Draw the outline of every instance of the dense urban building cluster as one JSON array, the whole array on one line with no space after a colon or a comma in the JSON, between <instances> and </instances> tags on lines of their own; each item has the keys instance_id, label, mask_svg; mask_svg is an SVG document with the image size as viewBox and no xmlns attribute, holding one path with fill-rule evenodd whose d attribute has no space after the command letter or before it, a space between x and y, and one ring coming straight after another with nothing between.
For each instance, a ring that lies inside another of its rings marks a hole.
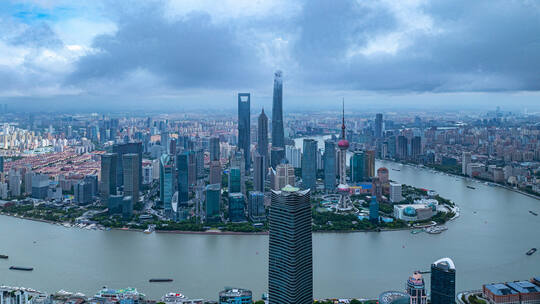
<instances>
[{"instance_id":1,"label":"dense urban building cluster","mask_svg":"<svg viewBox=\"0 0 540 304\"><path fill-rule=\"evenodd\" d=\"M47 220L65 225L92 228L116 228L127 227L151 233L154 229L177 230L253 232L269 231L268 303L313 303L312 230L375 230L409 227L438 233L447 228L435 226L459 215L459 208L433 191L415 188L392 181L389 169L374 165L377 158L428 166L435 169L489 181L535 194L539 188L540 130L537 118L504 113L499 110L482 118L463 116L458 119L423 119L418 116L412 121L395 116L346 114L343 101L341 115L294 114L283 115L283 74L278 70L274 76L272 118L268 118L264 109L252 120L251 93L238 93L236 118L223 114L164 114L147 117L112 115L59 115L54 118L43 115L6 113L0 139L2 146L0 161L0 206L3 212ZM446 258L434 262L431 268L431 292L427 293L422 272L417 271L407 280L405 292L392 291L381 294L380 302L422 304L451 304L455 297L455 267L452 260ZM91 299L71 294L67 300L60 296L45 296L30 290L4 287L0 304L51 303L111 303L134 304L149 302L135 289L104 289ZM483 297L494 303L517 303L537 292L535 282L484 285ZM229 289L219 293L219 303L252 303L251 291L239 289ZM191 300L181 294L167 294L161 301L165 303L203 303L203 300Z\"/></svg>"}]
</instances>

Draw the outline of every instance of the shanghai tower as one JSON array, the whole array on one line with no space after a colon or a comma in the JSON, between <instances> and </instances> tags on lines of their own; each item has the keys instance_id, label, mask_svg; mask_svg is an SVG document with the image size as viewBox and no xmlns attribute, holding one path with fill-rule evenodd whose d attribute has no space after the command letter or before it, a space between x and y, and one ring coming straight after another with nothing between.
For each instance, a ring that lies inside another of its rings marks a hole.
<instances>
[{"instance_id":1,"label":"shanghai tower","mask_svg":"<svg viewBox=\"0 0 540 304\"><path fill-rule=\"evenodd\" d=\"M249 172L250 165L251 161L250 148L251 143L250 138L250 93L239 93L238 96L238 147L243 151L245 163L245 171Z\"/></svg>"},{"instance_id":2,"label":"shanghai tower","mask_svg":"<svg viewBox=\"0 0 540 304\"><path fill-rule=\"evenodd\" d=\"M279 69L274 75L273 101L272 118L272 139L271 162L272 167L274 167L282 161L285 157L285 152L283 116L283 111L282 96L283 90L282 73Z\"/></svg>"}]
</instances>

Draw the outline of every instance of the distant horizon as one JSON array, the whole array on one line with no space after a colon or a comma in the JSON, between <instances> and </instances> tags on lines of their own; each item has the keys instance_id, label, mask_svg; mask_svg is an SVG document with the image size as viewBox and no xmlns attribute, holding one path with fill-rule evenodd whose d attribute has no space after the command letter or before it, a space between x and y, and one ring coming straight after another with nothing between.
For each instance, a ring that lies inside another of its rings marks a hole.
<instances>
[{"instance_id":1,"label":"distant horizon","mask_svg":"<svg viewBox=\"0 0 540 304\"><path fill-rule=\"evenodd\" d=\"M404 111L439 112L443 111L456 112L483 112L494 110L499 106L502 111L518 113L540 114L540 100L535 93L459 93L439 94L379 95L341 95L337 94L321 98L326 101L312 102L317 97L307 96L288 97L284 88L283 108L285 112L301 112L339 110L342 98L345 98L345 104L346 110L371 112ZM73 96L46 98L21 97L15 98L0 98L0 104L6 104L9 111L38 112L85 113L129 112L140 111L178 113L188 111L208 111L209 105L214 110L236 111L237 105L237 92L217 95L210 101L200 96L133 99L129 101L117 101L122 97L114 96L105 98L108 102L97 102L103 97ZM270 112L272 107L272 99L271 94L264 94L251 93L251 112L260 112L263 108ZM250 92L248 89L241 92Z\"/></svg>"}]
</instances>

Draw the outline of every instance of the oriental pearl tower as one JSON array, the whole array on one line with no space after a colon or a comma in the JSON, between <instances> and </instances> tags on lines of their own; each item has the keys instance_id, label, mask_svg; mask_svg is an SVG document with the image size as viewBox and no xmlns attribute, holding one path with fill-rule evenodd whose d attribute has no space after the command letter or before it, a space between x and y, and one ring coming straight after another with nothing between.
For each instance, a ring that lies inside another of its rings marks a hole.
<instances>
[{"instance_id":1,"label":"oriental pearl tower","mask_svg":"<svg viewBox=\"0 0 540 304\"><path fill-rule=\"evenodd\" d=\"M339 161L339 184L337 188L340 195L339 205L338 203L338 211L346 211L352 209L352 202L350 198L350 189L347 183L346 168L346 157L347 151L349 147L349 143L346 138L345 133L346 130L344 118L344 101L343 99L342 110L343 110L342 117L342 127L341 138L338 144L339 149L338 153Z\"/></svg>"}]
</instances>

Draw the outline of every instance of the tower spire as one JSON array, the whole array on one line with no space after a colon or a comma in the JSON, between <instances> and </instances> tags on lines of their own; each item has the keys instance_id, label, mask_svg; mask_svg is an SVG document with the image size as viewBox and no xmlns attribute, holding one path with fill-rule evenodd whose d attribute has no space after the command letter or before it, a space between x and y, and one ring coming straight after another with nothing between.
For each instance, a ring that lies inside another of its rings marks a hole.
<instances>
[{"instance_id":1,"label":"tower spire","mask_svg":"<svg viewBox=\"0 0 540 304\"><path fill-rule=\"evenodd\" d=\"M344 139L345 139L345 132L346 126L345 128L344 113L344 97L342 100L342 131L341 138Z\"/></svg>"}]
</instances>

